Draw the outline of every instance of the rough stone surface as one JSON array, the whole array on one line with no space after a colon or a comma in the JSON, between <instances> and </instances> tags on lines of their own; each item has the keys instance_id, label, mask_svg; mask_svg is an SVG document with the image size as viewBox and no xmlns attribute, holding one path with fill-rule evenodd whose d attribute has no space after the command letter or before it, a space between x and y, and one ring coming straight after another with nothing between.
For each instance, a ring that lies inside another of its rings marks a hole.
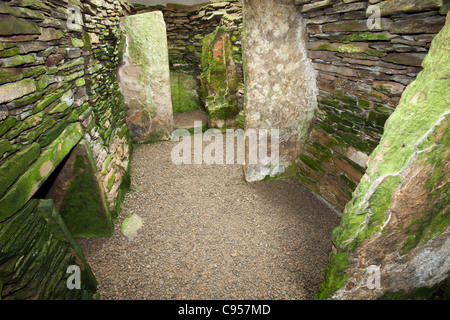
<instances>
[{"instance_id":1,"label":"rough stone surface","mask_svg":"<svg viewBox=\"0 0 450 320\"><path fill-rule=\"evenodd\" d=\"M132 16L123 17L121 25L127 40L123 64L119 71L119 76L122 90L125 98L125 102L129 108L127 118L127 123L129 127L131 136L135 141L144 142L167 139L171 136L173 128L173 121L168 54L167 47L166 26L161 12L156 11Z\"/></svg>"},{"instance_id":2,"label":"rough stone surface","mask_svg":"<svg viewBox=\"0 0 450 320\"><path fill-rule=\"evenodd\" d=\"M236 65L233 59L232 41L231 40L232 32L225 18L214 32L204 38L203 45L202 65L203 69L202 78L205 106L209 114L210 122L210 126L221 128L231 124L235 121L239 112L237 95L238 91L239 78Z\"/></svg>"},{"instance_id":3,"label":"rough stone surface","mask_svg":"<svg viewBox=\"0 0 450 320\"><path fill-rule=\"evenodd\" d=\"M450 155L448 147L450 113L449 109L450 97L448 89L450 69L450 23L433 40L430 50L423 63L424 69L413 83L407 87L397 108L387 122L380 144L371 155L366 172L353 195L353 199L347 204L341 223L333 232L333 241L335 248L326 272L326 278L316 297L338 299L411 298L429 298L447 278L450 270L449 246L450 218L448 208L449 172ZM372 266L379 269L379 287L367 285Z\"/></svg>"},{"instance_id":4,"label":"rough stone surface","mask_svg":"<svg viewBox=\"0 0 450 320\"><path fill-rule=\"evenodd\" d=\"M143 220L142 219L139 215L135 214L134 213L131 217L127 218L122 222L121 229L122 234L126 237L128 241L132 242L138 235L138 231L142 228L143 224Z\"/></svg>"},{"instance_id":5,"label":"rough stone surface","mask_svg":"<svg viewBox=\"0 0 450 320\"><path fill-rule=\"evenodd\" d=\"M246 170L246 180L251 181L263 180L267 174L282 173L300 153L317 105L316 101L317 89L315 80L316 74L312 64L306 53L306 36L302 21L298 14L292 1L282 1L266 0L257 2L251 1L244 1L244 18L245 36L243 45L244 49L244 66L246 99L245 104L245 129L280 129L280 166L276 168L269 168L263 165L247 165ZM279 15L286 18L278 19Z\"/></svg>"}]
</instances>

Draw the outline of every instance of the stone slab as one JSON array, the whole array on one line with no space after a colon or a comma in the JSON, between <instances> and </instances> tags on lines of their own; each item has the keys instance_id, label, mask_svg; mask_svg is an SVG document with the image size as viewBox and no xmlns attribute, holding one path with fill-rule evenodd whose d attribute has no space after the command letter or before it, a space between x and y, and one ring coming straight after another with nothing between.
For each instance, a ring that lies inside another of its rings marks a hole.
<instances>
[{"instance_id":1,"label":"stone slab","mask_svg":"<svg viewBox=\"0 0 450 320\"><path fill-rule=\"evenodd\" d=\"M169 139L173 130L173 121L170 80L168 49L165 23L161 11L147 13L123 17L121 21L121 28L126 38L126 47L123 57L123 62L119 70L119 78L122 91L128 108L127 121L132 139L139 142L146 142Z\"/></svg>"}]
</instances>

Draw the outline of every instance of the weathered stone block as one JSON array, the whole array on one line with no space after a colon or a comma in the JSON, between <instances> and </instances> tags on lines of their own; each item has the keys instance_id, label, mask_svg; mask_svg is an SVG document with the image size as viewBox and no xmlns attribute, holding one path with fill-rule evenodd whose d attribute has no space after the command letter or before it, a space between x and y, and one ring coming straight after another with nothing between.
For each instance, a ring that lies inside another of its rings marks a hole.
<instances>
[{"instance_id":1,"label":"weathered stone block","mask_svg":"<svg viewBox=\"0 0 450 320\"><path fill-rule=\"evenodd\" d=\"M405 19L393 22L389 29L390 33L397 34L433 34L437 33L441 30L445 23L445 17L437 15L438 16L434 16L425 18Z\"/></svg>"},{"instance_id":2,"label":"weathered stone block","mask_svg":"<svg viewBox=\"0 0 450 320\"><path fill-rule=\"evenodd\" d=\"M83 134L80 124L73 124L68 126L60 136L50 145L46 149L40 156L28 169L13 185L5 195L0 200L0 221L7 219L16 212L37 192L39 188L81 138Z\"/></svg>"},{"instance_id":3,"label":"weathered stone block","mask_svg":"<svg viewBox=\"0 0 450 320\"><path fill-rule=\"evenodd\" d=\"M20 98L31 93L35 91L36 89L35 81L32 79L26 79L21 81L5 84L0 87L0 103L3 103L11 101L15 99Z\"/></svg>"},{"instance_id":4,"label":"weathered stone block","mask_svg":"<svg viewBox=\"0 0 450 320\"><path fill-rule=\"evenodd\" d=\"M391 53L386 56L382 58L382 60L388 62L396 64L411 66L421 66L421 64L426 54L420 53Z\"/></svg>"},{"instance_id":5,"label":"weathered stone block","mask_svg":"<svg viewBox=\"0 0 450 320\"><path fill-rule=\"evenodd\" d=\"M7 190L22 173L26 171L27 167L37 159L40 154L41 150L39 144L34 144L29 147L21 151L16 154L11 158L3 163L0 167L0 197Z\"/></svg>"},{"instance_id":6,"label":"weathered stone block","mask_svg":"<svg viewBox=\"0 0 450 320\"><path fill-rule=\"evenodd\" d=\"M284 172L300 153L305 141L308 130L317 106L317 97L316 74L312 62L307 55L307 44L306 31L293 2L268 0L260 1L244 0L244 33L243 50L246 99L244 107L245 111L245 129L279 129L279 165L247 164L245 170L246 181L256 181L264 179L267 175L274 176ZM302 7L304 12L331 5L331 1L322 1Z\"/></svg>"},{"instance_id":7,"label":"weathered stone block","mask_svg":"<svg viewBox=\"0 0 450 320\"><path fill-rule=\"evenodd\" d=\"M36 60L36 58L34 54L29 54L27 55L18 55L10 58L5 62L4 66L7 67L16 67L21 66L27 64L34 63Z\"/></svg>"},{"instance_id":8,"label":"weathered stone block","mask_svg":"<svg viewBox=\"0 0 450 320\"><path fill-rule=\"evenodd\" d=\"M352 20L350 21L342 21L331 23L326 24L322 26L322 32L348 32L367 31L371 31L366 20ZM380 21L380 31L388 30L391 25L392 21L389 19L382 18Z\"/></svg>"},{"instance_id":9,"label":"weathered stone block","mask_svg":"<svg viewBox=\"0 0 450 320\"><path fill-rule=\"evenodd\" d=\"M37 35L41 34L41 30L39 26L35 23L31 21L19 18L12 16L5 16L0 19L0 36L28 35Z\"/></svg>"},{"instance_id":10,"label":"weathered stone block","mask_svg":"<svg viewBox=\"0 0 450 320\"><path fill-rule=\"evenodd\" d=\"M161 11L148 13L125 17L121 21L121 28L126 36L127 50L123 55L124 63L119 70L120 83L128 109L127 121L131 137L136 141L149 141L170 139L173 128L173 121L167 41L165 23Z\"/></svg>"}]
</instances>

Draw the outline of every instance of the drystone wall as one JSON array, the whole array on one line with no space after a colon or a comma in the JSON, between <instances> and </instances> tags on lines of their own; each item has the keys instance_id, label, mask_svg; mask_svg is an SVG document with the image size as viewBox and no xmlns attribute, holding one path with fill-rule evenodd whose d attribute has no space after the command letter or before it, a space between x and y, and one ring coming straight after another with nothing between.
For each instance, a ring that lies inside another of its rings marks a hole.
<instances>
[{"instance_id":1,"label":"drystone wall","mask_svg":"<svg viewBox=\"0 0 450 320\"><path fill-rule=\"evenodd\" d=\"M390 1L372 0L368 1L332 0L313 1L309 0L294 0L299 12L305 20L308 36L308 54L314 63L314 67L317 72L318 106L305 149L300 155L297 161L299 168L297 175L300 180L312 190L341 211L350 199L355 188L364 174L368 157L378 144L386 121L395 109L406 86L411 83L422 69L421 64L429 49L431 41L443 26L447 9L442 0L408 0Z\"/></svg>"},{"instance_id":2,"label":"drystone wall","mask_svg":"<svg viewBox=\"0 0 450 320\"><path fill-rule=\"evenodd\" d=\"M448 290L450 266L450 213L449 209L450 173L450 108L450 16L449 12L446 25L434 39L428 54L422 62L424 69L406 89L397 108L387 121L381 141L370 157L367 170L346 208L340 224L332 233L334 248L325 275L325 280L315 298L322 299L428 299L433 297L448 299Z\"/></svg>"},{"instance_id":3,"label":"drystone wall","mask_svg":"<svg viewBox=\"0 0 450 320\"><path fill-rule=\"evenodd\" d=\"M0 299L70 298L90 298L95 292L95 280L72 236L103 236L112 234L111 218L119 211L124 186L129 181L127 172L130 148L130 139L125 121L126 107L116 78L122 43L119 28L119 17L130 11L127 1L97 0L80 1L76 0L12 0L0 2L0 227ZM78 265L82 272L82 290L69 291L65 281L69 276L67 269L70 264ZM90 225L100 225L102 230L86 230Z\"/></svg>"}]
</instances>

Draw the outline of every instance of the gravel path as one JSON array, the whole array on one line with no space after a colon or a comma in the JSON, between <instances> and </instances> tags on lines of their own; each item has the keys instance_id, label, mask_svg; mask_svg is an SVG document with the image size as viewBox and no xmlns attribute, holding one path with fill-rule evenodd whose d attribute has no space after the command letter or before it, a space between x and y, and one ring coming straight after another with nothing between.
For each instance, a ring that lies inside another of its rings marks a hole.
<instances>
[{"instance_id":1,"label":"gravel path","mask_svg":"<svg viewBox=\"0 0 450 320\"><path fill-rule=\"evenodd\" d=\"M330 233L340 219L295 179L246 183L242 177L242 165L176 165L172 163L170 155L175 142L166 142L139 146L134 151L131 170L133 191L127 193L121 214L115 221L115 229L113 237L78 241L99 283L98 289L101 299L236 299L278 299L311 299L321 283L331 247ZM143 220L144 224L134 242L130 242L119 232L123 219L137 213Z\"/></svg>"}]
</instances>

